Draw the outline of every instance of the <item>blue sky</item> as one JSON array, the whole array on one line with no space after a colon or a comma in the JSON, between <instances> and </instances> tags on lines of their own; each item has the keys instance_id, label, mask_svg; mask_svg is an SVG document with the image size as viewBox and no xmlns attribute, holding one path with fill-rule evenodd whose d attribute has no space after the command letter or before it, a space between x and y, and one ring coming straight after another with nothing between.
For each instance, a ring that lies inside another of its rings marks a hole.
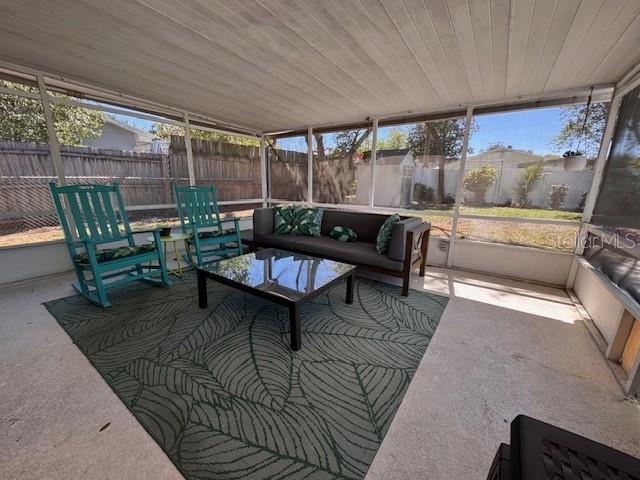
<instances>
[{"instance_id":1,"label":"blue sky","mask_svg":"<svg viewBox=\"0 0 640 480\"><path fill-rule=\"evenodd\" d=\"M485 150L490 144L499 143L521 150L531 150L537 154L562 153L553 147L552 140L562 128L562 119L559 107L553 107L505 113L481 115L474 117L477 129L470 138L470 146L475 153ZM287 139L280 139L278 143L287 149L306 151L306 144L303 136ZM393 127L386 127L379 130L379 138L383 139L387 137ZM325 145L331 147L331 134L325 138ZM411 124L400 127L405 131L410 130Z\"/></svg>"},{"instance_id":2,"label":"blue sky","mask_svg":"<svg viewBox=\"0 0 640 480\"><path fill-rule=\"evenodd\" d=\"M495 143L500 143L511 146L515 149L532 151L539 154L558 153L551 144L552 140L562 127L562 120L559 107L553 107L505 113L482 115L474 117L478 130L470 137L470 146L475 153L485 150L488 145ZM288 150L306 151L306 143L304 137L297 137L288 139L280 139L278 143ZM123 115L112 115L117 118L149 132L153 125L153 122ZM379 130L379 138L385 138L389 133L391 129L387 127ZM331 146L331 139L329 135L325 140L327 146ZM411 126L404 126L402 130L408 130Z\"/></svg>"}]
</instances>

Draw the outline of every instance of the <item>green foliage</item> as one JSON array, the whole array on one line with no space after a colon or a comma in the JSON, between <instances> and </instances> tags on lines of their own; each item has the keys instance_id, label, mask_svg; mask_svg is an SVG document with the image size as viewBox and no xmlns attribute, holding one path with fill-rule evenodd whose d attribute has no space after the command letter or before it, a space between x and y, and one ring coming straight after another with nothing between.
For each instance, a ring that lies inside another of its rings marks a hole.
<instances>
[{"instance_id":1,"label":"green foliage","mask_svg":"<svg viewBox=\"0 0 640 480\"><path fill-rule=\"evenodd\" d=\"M535 187L539 181L542 175L544 167L544 161L538 161L528 166L517 180L516 185L513 190L516 196L516 200L515 205L519 207L529 207L529 202L528 195Z\"/></svg>"},{"instance_id":2,"label":"green foliage","mask_svg":"<svg viewBox=\"0 0 640 480\"><path fill-rule=\"evenodd\" d=\"M408 135L399 127L395 127L390 130L388 135L384 138L379 138L377 142L377 149L382 150L399 149L406 148L408 139Z\"/></svg>"},{"instance_id":3,"label":"green foliage","mask_svg":"<svg viewBox=\"0 0 640 480\"><path fill-rule=\"evenodd\" d=\"M584 137L581 136L582 126L585 118L586 104L573 105L561 107L561 116L564 123L562 130L556 136L553 140L553 146L560 152L567 150L578 149L591 158L597 155L605 126L608 113L608 103L595 103L590 106L584 133Z\"/></svg>"},{"instance_id":4,"label":"green foliage","mask_svg":"<svg viewBox=\"0 0 640 480\"><path fill-rule=\"evenodd\" d=\"M561 208L566 198L569 188L569 184L553 184L551 188L547 197L547 202L550 209L556 210Z\"/></svg>"},{"instance_id":5,"label":"green foliage","mask_svg":"<svg viewBox=\"0 0 640 480\"><path fill-rule=\"evenodd\" d=\"M485 196L486 192L496 179L496 168L490 164L470 170L464 177L464 186L466 190L472 193L472 203L477 204L483 204L485 201Z\"/></svg>"},{"instance_id":6,"label":"green foliage","mask_svg":"<svg viewBox=\"0 0 640 480\"><path fill-rule=\"evenodd\" d=\"M407 140L407 145L415 156L426 155L441 155L446 158L457 158L461 155L463 143L465 123L465 119L453 119L416 124L409 132Z\"/></svg>"},{"instance_id":7,"label":"green foliage","mask_svg":"<svg viewBox=\"0 0 640 480\"><path fill-rule=\"evenodd\" d=\"M46 127L42 105L39 100L4 94L0 96L0 139L24 142L48 142L48 133ZM101 135L104 123L105 113L83 108L52 103L51 107L53 119L59 144L81 146L86 139L96 138ZM1 81L0 86L22 91L33 91L32 87ZM60 97L69 98L62 95L56 94Z\"/></svg>"},{"instance_id":8,"label":"green foliage","mask_svg":"<svg viewBox=\"0 0 640 480\"><path fill-rule=\"evenodd\" d=\"M413 196L414 200L421 202L433 202L435 193L433 188L417 182L414 186L414 194Z\"/></svg>"},{"instance_id":9,"label":"green foliage","mask_svg":"<svg viewBox=\"0 0 640 480\"><path fill-rule=\"evenodd\" d=\"M224 134L217 132L206 131L193 127L190 129L191 139L197 139L206 140L229 143L248 146L259 146L259 139L255 139L237 136L230 134ZM161 138L169 140L172 135L184 136L184 128L176 125L172 125L161 123L155 123L152 129L152 133Z\"/></svg>"}]
</instances>

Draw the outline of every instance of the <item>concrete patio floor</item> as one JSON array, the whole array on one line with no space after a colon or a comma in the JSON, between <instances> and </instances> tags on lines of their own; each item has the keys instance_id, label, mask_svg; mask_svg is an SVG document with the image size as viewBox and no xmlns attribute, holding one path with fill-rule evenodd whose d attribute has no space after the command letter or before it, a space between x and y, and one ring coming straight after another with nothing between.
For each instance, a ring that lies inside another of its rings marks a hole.
<instances>
[{"instance_id":1,"label":"concrete patio floor","mask_svg":"<svg viewBox=\"0 0 640 480\"><path fill-rule=\"evenodd\" d=\"M498 443L509 440L509 422L519 413L530 415L582 434L636 456L640 456L640 411L635 401L625 398L571 301L562 290L458 271L430 269L425 280L415 278L413 287L450 295L451 299L433 339L366 479L485 479ZM0 287L0 469L3 479L171 479L182 478L157 444L151 439L40 303L72 294L71 273Z\"/></svg>"}]
</instances>

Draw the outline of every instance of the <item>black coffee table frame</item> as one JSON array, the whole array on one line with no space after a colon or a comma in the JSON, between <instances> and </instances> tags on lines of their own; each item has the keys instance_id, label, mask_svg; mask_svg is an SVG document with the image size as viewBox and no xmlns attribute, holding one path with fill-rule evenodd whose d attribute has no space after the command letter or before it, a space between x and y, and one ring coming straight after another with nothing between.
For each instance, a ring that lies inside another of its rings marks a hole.
<instances>
[{"instance_id":1,"label":"black coffee table frame","mask_svg":"<svg viewBox=\"0 0 640 480\"><path fill-rule=\"evenodd\" d=\"M264 291L235 281L203 269L197 268L198 299L200 308L206 308L208 304L206 283L207 277L237 289L287 307L289 311L290 333L290 339L291 349L297 352L301 347L300 314L300 305L304 302L309 301L331 288L346 278L346 304L353 304L353 291L355 279L355 269L336 277L326 284L311 292L303 295L299 298L295 300L289 299L274 292Z\"/></svg>"}]
</instances>

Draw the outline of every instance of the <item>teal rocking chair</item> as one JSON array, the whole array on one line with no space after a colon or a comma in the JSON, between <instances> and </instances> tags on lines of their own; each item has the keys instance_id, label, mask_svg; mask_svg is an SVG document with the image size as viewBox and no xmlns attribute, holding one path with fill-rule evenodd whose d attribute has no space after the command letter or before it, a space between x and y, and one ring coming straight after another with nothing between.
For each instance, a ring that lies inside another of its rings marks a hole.
<instances>
[{"instance_id":1,"label":"teal rocking chair","mask_svg":"<svg viewBox=\"0 0 640 480\"><path fill-rule=\"evenodd\" d=\"M153 230L154 243L145 245L136 245L128 220L118 185L76 185L59 187L52 181L50 188L78 281L73 287L90 301L103 307L111 306L106 293L107 289L133 281L143 279L155 284L170 285L160 240L160 230ZM107 244L126 241L126 245L109 248ZM114 203L122 221L118 222Z\"/></svg>"},{"instance_id":2,"label":"teal rocking chair","mask_svg":"<svg viewBox=\"0 0 640 480\"><path fill-rule=\"evenodd\" d=\"M215 257L226 258L239 255L243 253L238 219L221 220L215 186L193 186L179 187L174 184L174 193L183 233L188 236L187 243L187 260L193 265L199 266L208 261L213 261ZM233 228L224 228L225 223L233 223Z\"/></svg>"}]
</instances>

